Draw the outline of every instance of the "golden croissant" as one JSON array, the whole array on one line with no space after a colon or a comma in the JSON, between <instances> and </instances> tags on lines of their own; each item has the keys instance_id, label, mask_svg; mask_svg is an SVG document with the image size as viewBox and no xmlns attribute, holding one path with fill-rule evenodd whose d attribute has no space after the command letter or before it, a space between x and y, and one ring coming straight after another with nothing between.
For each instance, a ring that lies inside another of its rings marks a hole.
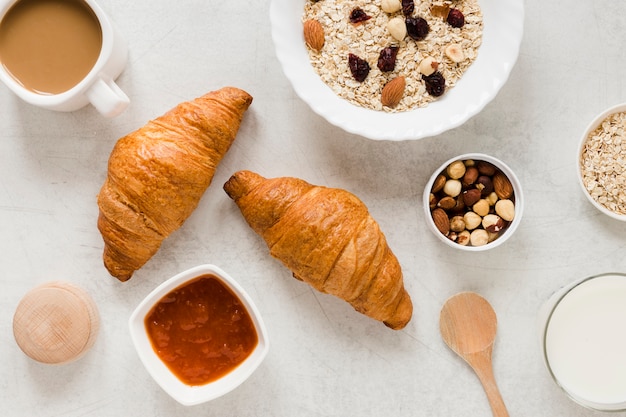
<instances>
[{"instance_id":1,"label":"golden croissant","mask_svg":"<svg viewBox=\"0 0 626 417\"><path fill-rule=\"evenodd\" d=\"M346 190L312 185L301 179L289 177L267 179L251 171L238 171L224 184L224 190L236 203L249 226L264 239L272 255L292 271L295 278L304 281L319 291L334 295L348 302L358 311L383 323L393 329L401 329L410 321L412 314L412 302L404 286L401 268L397 259L388 246L385 237L363 202Z\"/></svg>"},{"instance_id":2,"label":"golden croissant","mask_svg":"<svg viewBox=\"0 0 626 417\"><path fill-rule=\"evenodd\" d=\"M99 207L98 227L104 240L103 261L110 274L122 281L126 281L157 252L163 240L182 225L197 206L202 195L210 184L218 164L234 141L244 114L253 99L246 91L232 87L226 87L190 101L184 102L137 130L119 139L115 145L109 158L107 178L99 193L97 202Z\"/></svg>"}]
</instances>

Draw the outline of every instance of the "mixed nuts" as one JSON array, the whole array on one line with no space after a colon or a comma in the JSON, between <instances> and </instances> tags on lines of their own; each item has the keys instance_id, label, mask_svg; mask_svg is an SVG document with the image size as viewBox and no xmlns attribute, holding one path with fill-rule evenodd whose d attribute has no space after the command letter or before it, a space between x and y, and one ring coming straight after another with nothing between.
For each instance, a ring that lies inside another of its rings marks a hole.
<instances>
[{"instance_id":1,"label":"mixed nuts","mask_svg":"<svg viewBox=\"0 0 626 417\"><path fill-rule=\"evenodd\" d=\"M455 160L448 165L445 170L437 175L430 191L429 203L431 215L436 228L449 239L463 246L481 246L491 242L500 237L515 217L515 197L513 187L509 179L499 168L487 161L467 159L469 160Z\"/></svg>"}]
</instances>

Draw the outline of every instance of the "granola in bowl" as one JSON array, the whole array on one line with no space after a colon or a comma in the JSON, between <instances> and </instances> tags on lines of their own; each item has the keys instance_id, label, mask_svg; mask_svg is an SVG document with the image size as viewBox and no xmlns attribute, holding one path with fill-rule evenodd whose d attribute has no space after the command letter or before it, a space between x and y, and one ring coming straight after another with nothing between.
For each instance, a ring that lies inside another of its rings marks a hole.
<instances>
[{"instance_id":1,"label":"granola in bowl","mask_svg":"<svg viewBox=\"0 0 626 417\"><path fill-rule=\"evenodd\" d=\"M428 1L398 0L306 0L302 17L305 41L312 66L323 82L330 87L335 94L353 104L368 109L390 112L403 112L426 106L454 86L476 59L482 42L483 16L477 0Z\"/></svg>"},{"instance_id":2,"label":"granola in bowl","mask_svg":"<svg viewBox=\"0 0 626 417\"><path fill-rule=\"evenodd\" d=\"M497 95L509 78L518 58L524 30L524 0L478 0L484 24L479 52L476 58L453 88L447 88L442 96L426 105L405 111L380 111L356 105L335 93L315 71L310 59L308 47L303 38L303 12L308 0L271 0L269 11L272 38L278 62L295 95L308 105L313 112L331 124L350 134L355 134L368 139L396 141L417 140L438 135L462 125L482 111ZM436 0L459 6L464 3L460 0ZM371 67L378 62L370 62ZM371 19L363 23L371 23ZM342 0L348 2L355 0Z\"/></svg>"}]
</instances>

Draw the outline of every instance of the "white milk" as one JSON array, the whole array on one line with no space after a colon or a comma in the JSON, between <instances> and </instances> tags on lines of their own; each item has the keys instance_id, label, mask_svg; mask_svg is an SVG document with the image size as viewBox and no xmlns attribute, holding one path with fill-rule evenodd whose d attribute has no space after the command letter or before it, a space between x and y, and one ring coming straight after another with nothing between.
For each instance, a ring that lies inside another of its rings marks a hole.
<instances>
[{"instance_id":1,"label":"white milk","mask_svg":"<svg viewBox=\"0 0 626 417\"><path fill-rule=\"evenodd\" d=\"M604 409L626 409L626 276L615 274L607 274L584 281L569 291L556 306L547 324L545 340L545 349L546 359L556 380L573 398L590 407Z\"/></svg>"}]
</instances>

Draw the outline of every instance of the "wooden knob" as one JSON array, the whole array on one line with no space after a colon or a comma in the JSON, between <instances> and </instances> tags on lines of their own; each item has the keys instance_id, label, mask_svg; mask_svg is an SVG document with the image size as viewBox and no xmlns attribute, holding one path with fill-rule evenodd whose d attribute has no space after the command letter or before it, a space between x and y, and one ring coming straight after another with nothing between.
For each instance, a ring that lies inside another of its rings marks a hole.
<instances>
[{"instance_id":1,"label":"wooden knob","mask_svg":"<svg viewBox=\"0 0 626 417\"><path fill-rule=\"evenodd\" d=\"M66 363L77 359L93 345L99 328L99 319L96 306L89 294L80 288L68 283L60 281L53 281L34 288L24 296L18 305L13 320L13 330L16 341L19 346L26 355L39 362L54 364Z\"/></svg>"}]
</instances>

